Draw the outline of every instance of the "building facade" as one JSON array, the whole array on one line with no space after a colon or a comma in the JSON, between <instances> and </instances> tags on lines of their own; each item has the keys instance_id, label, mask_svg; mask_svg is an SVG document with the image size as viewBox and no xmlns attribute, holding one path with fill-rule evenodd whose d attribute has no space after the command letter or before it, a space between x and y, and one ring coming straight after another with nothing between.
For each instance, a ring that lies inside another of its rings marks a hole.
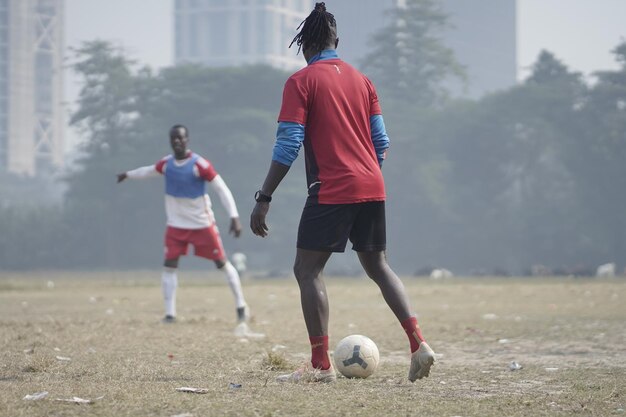
<instances>
[{"instance_id":1,"label":"building facade","mask_svg":"<svg viewBox=\"0 0 626 417\"><path fill-rule=\"evenodd\" d=\"M475 98L491 92L508 88L516 84L517 80L517 19L516 0L482 0L478 1L456 0L443 0L443 7L448 16L450 24L444 35L444 43L453 50L457 59L465 66L468 78L466 91L457 87L455 90L463 95Z\"/></svg>"},{"instance_id":2,"label":"building facade","mask_svg":"<svg viewBox=\"0 0 626 417\"><path fill-rule=\"evenodd\" d=\"M310 0L175 0L175 44L174 49L175 63L199 63L210 66L219 67L239 66L253 64L266 64L280 69L291 70L301 68L305 63L301 56L296 56L294 49L287 49L296 32L295 29L306 17L312 9L314 2Z\"/></svg>"},{"instance_id":3,"label":"building facade","mask_svg":"<svg viewBox=\"0 0 626 417\"><path fill-rule=\"evenodd\" d=\"M293 37L299 24L313 9L315 1L303 0L175 0L175 63L196 62L211 66L236 66L261 63L287 70L300 69L304 64L302 57L296 55L296 50L287 48ZM448 17L448 26L441 35L442 42L452 49L460 63L465 66L467 74L467 86L451 83L450 87L455 95L476 98L490 92L514 86L517 78L516 0L437 0ZM405 5L407 0L327 0L326 4L329 11L334 14L338 22L339 54L341 58L358 67L366 55L373 35L388 23L387 10Z\"/></svg>"},{"instance_id":4,"label":"building facade","mask_svg":"<svg viewBox=\"0 0 626 417\"><path fill-rule=\"evenodd\" d=\"M441 34L441 39L444 44L453 50L458 61L466 68L467 78L467 86L462 86L455 83L450 86L455 95L477 98L489 92L512 87L517 81L517 49L516 0L437 0L442 9L448 16L448 26ZM339 53L342 58L358 66L366 55L373 35L384 26L388 24L388 16L384 13L394 7L402 7L407 0L333 0L326 2L329 10L335 15L338 25L338 35L340 39Z\"/></svg>"},{"instance_id":5,"label":"building facade","mask_svg":"<svg viewBox=\"0 0 626 417\"><path fill-rule=\"evenodd\" d=\"M63 113L62 98L63 76L62 68L63 44L63 0L0 0L0 170L23 175L34 175L41 170L56 169L63 166Z\"/></svg>"}]
</instances>

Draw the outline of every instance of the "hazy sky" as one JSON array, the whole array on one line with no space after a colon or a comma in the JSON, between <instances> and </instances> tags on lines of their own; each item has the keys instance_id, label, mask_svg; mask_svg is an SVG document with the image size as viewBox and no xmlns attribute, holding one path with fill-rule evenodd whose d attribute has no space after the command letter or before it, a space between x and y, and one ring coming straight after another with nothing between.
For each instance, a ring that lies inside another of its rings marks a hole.
<instances>
[{"instance_id":1,"label":"hazy sky","mask_svg":"<svg viewBox=\"0 0 626 417\"><path fill-rule=\"evenodd\" d=\"M595 70L615 68L616 64L610 52L622 39L626 39L626 0L518 0L518 78L526 77L529 66L534 62L541 49L547 49L553 52L572 69L588 74ZM173 0L66 0L66 46L78 46L81 41L99 38L113 41L127 50L130 55L139 61L154 67L171 65L173 58ZM71 75L66 78L66 97L70 102L77 96L77 81ZM330 9L333 0L327 2ZM481 0L461 0L477 2Z\"/></svg>"},{"instance_id":2,"label":"hazy sky","mask_svg":"<svg viewBox=\"0 0 626 417\"><path fill-rule=\"evenodd\" d=\"M572 68L587 73L599 69L616 67L609 51L626 37L626 0L518 0L518 64L521 72L533 62L541 49L545 48L555 53ZM173 52L172 16L173 0L66 0L66 45L75 47L83 40L98 38L113 40L124 47L140 61L156 67L168 65L172 62ZM477 2L481 0L462 0Z\"/></svg>"},{"instance_id":3,"label":"hazy sky","mask_svg":"<svg viewBox=\"0 0 626 417\"><path fill-rule=\"evenodd\" d=\"M526 68L533 63L541 49L546 49L554 53L572 69L587 74L596 70L616 68L617 66L610 51L622 40L626 40L626 0L518 0L518 78L526 74Z\"/></svg>"},{"instance_id":4,"label":"hazy sky","mask_svg":"<svg viewBox=\"0 0 626 417\"><path fill-rule=\"evenodd\" d=\"M617 68L616 64L610 51L621 41L626 41L626 0L517 0L517 55L518 79L523 79L528 73L528 69L543 48L551 51L571 69L588 74L597 70ZM97 39L109 40L124 48L131 57L154 68L172 65L173 59L173 0L65 0L65 42L68 47L77 46L83 41ZM76 99L78 90L77 80L70 73L66 77L66 100L70 103ZM79 141L77 131L67 128L66 132L67 156L75 155L75 144ZM325 0L331 12L332 5L346 0ZM478 5L484 0L455 0ZM358 8L354 13L358 17Z\"/></svg>"}]
</instances>

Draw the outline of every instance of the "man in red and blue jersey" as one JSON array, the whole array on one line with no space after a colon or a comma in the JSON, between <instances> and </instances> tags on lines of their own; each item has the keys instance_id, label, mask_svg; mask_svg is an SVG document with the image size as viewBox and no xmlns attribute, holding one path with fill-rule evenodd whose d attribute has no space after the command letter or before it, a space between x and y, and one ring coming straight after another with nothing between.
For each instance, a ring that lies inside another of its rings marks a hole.
<instances>
[{"instance_id":1,"label":"man in red and blue jersey","mask_svg":"<svg viewBox=\"0 0 626 417\"><path fill-rule=\"evenodd\" d=\"M182 125L174 125L169 132L170 143L173 153L164 157L155 164L142 167L117 175L118 183L128 179L138 179L163 176L165 180L165 203L167 219L167 226L165 236L165 258L162 276L162 289L165 307L164 322L169 323L176 321L176 290L178 286L177 271L180 256L187 254L188 246L193 244L196 256L212 260L218 268L225 273L235 300L239 324L235 332L242 337L250 333L246 321L248 313L238 273L226 256L215 220L210 199L205 190L207 181L216 193L230 218L230 233L236 237L240 237L241 229L238 211L231 192L222 178L209 161L188 149L188 129Z\"/></svg>"},{"instance_id":2,"label":"man in red and blue jersey","mask_svg":"<svg viewBox=\"0 0 626 417\"><path fill-rule=\"evenodd\" d=\"M340 59L336 51L338 43L336 23L333 15L327 11L324 3L316 3L315 8L303 23L302 28L293 41L301 48L308 65L291 76L285 83L276 140L271 165L262 187L254 196L257 202L251 216L251 230L261 238L268 234L266 219L273 193L298 155L300 147L304 144L308 194L299 225L294 272L300 288L303 313L311 345L311 362L290 374L279 376L277 380L287 382L333 382L336 377L328 352L328 300L321 272L333 252L343 252L349 238L366 273L380 288L385 300L401 324L409 339L412 356L408 378L412 381L428 376L435 359L433 351L424 340L416 319L411 313L409 301L402 283L386 262L385 187L381 169L389 144L376 91L370 80L354 68Z\"/></svg>"}]
</instances>

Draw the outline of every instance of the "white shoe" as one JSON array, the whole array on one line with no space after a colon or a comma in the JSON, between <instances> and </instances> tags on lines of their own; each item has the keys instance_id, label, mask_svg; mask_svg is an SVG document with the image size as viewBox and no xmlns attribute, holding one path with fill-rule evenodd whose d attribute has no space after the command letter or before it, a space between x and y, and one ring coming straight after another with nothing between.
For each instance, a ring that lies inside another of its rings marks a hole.
<instances>
[{"instance_id":1,"label":"white shoe","mask_svg":"<svg viewBox=\"0 0 626 417\"><path fill-rule=\"evenodd\" d=\"M421 342L418 350L413 353L411 357L411 363L408 378L411 382L429 376L430 369L435 361L435 354L426 342Z\"/></svg>"},{"instance_id":2,"label":"white shoe","mask_svg":"<svg viewBox=\"0 0 626 417\"><path fill-rule=\"evenodd\" d=\"M265 337L265 334L261 333L256 333L251 330L246 322L241 322L234 328L234 335L238 337L243 338L260 339Z\"/></svg>"},{"instance_id":3,"label":"white shoe","mask_svg":"<svg viewBox=\"0 0 626 417\"><path fill-rule=\"evenodd\" d=\"M311 364L307 363L292 373L279 376L275 379L279 382L300 383L298 382L309 383L318 383L316 382L328 383L335 382L337 378L332 363L329 369L325 370L317 369L313 368Z\"/></svg>"}]
</instances>

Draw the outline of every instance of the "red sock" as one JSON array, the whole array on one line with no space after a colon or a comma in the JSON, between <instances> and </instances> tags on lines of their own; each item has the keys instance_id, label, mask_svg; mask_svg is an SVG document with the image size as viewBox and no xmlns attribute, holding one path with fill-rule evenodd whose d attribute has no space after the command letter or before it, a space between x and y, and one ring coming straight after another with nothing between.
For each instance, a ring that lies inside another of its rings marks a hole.
<instances>
[{"instance_id":1,"label":"red sock","mask_svg":"<svg viewBox=\"0 0 626 417\"><path fill-rule=\"evenodd\" d=\"M419 347L420 343L425 341L422 335L416 319L415 317L411 316L400 323L405 331L406 332L410 342L411 353L415 352Z\"/></svg>"},{"instance_id":2,"label":"red sock","mask_svg":"<svg viewBox=\"0 0 626 417\"><path fill-rule=\"evenodd\" d=\"M329 345L329 339L328 335L324 336L317 336L309 337L311 346L312 353L312 357L311 361L313 368L319 369L326 370L330 368L330 361L328 353Z\"/></svg>"}]
</instances>

